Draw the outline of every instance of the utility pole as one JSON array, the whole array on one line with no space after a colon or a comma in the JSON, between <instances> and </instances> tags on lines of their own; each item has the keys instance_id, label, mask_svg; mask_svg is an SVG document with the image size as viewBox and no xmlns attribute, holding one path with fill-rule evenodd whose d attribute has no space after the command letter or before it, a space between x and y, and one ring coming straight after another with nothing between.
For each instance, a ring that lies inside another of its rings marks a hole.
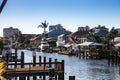
<instances>
[{"instance_id":1,"label":"utility pole","mask_svg":"<svg viewBox=\"0 0 120 80\"><path fill-rule=\"evenodd\" d=\"M1 13L7 1L8 0L3 0L2 3L1 5L0 3L0 13Z\"/></svg>"}]
</instances>

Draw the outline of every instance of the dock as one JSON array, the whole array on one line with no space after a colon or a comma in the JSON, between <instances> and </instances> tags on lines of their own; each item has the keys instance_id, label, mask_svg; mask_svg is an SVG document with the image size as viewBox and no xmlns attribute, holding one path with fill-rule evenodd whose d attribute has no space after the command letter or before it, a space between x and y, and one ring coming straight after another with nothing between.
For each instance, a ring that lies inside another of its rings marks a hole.
<instances>
[{"instance_id":1,"label":"dock","mask_svg":"<svg viewBox=\"0 0 120 80\"><path fill-rule=\"evenodd\" d=\"M54 77L54 80L64 80L64 60L60 61L59 61L56 59L52 60L52 58L46 59L46 57L39 56L39 60L37 63L36 58L36 56L33 56L33 61L28 63L27 64L24 60L24 52L21 52L21 59L19 60L14 59L11 61L9 60L9 56L8 54L6 58L7 64L7 68L4 73L4 76L9 78L10 79L14 78L12 77L20 78L17 80L29 80L31 76L34 79L32 80L37 80L38 76L40 80L53 80Z\"/></svg>"}]
</instances>

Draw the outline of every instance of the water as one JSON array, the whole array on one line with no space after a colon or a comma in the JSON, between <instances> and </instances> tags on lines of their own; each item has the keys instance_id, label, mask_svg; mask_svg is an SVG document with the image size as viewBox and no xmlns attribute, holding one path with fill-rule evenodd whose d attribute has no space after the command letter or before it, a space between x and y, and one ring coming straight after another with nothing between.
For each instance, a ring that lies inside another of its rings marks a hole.
<instances>
[{"instance_id":1,"label":"water","mask_svg":"<svg viewBox=\"0 0 120 80\"><path fill-rule=\"evenodd\" d=\"M108 66L108 64L107 60L90 60L80 59L74 56L61 55L56 53L48 53L36 52L37 59L38 61L39 56L43 56L43 57L55 59L56 58L59 60L57 61L65 60L65 80L69 80L68 77L71 76L75 76L76 78L76 80L120 80L119 67L113 66ZM18 53L21 53L21 51L24 51L25 53L25 61L28 62L32 62L32 52L27 50L19 50ZM21 54L17 54L19 55Z\"/></svg>"}]
</instances>

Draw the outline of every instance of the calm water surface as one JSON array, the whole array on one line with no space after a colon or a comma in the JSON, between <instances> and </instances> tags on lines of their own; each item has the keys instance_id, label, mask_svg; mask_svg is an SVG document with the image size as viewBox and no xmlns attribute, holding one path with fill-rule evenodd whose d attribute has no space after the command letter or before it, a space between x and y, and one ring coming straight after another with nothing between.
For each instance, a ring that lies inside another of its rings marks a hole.
<instances>
[{"instance_id":1,"label":"calm water surface","mask_svg":"<svg viewBox=\"0 0 120 80\"><path fill-rule=\"evenodd\" d=\"M71 76L75 76L76 78L76 80L120 80L119 67L113 66L108 66L108 64L107 60L90 60L80 59L74 56L71 57L71 56L56 54L58 53L48 53L36 52L37 60L39 59L39 56L43 56L43 57L55 59L56 58L59 60L57 61L65 60L65 80L68 80L68 77ZM28 62L32 62L32 52L27 50L19 50L18 53L21 53L21 51L24 51L25 53L25 61ZM17 54L19 55L21 54Z\"/></svg>"}]
</instances>

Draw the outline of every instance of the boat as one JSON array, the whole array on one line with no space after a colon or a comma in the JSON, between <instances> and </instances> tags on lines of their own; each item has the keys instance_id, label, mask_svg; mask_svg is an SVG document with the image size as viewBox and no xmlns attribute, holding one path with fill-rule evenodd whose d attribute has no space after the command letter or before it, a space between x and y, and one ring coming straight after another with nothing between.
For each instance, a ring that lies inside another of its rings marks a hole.
<instances>
[{"instance_id":1,"label":"boat","mask_svg":"<svg viewBox=\"0 0 120 80\"><path fill-rule=\"evenodd\" d=\"M47 41L41 41L41 45L39 47L42 52L48 52L50 48L50 46Z\"/></svg>"}]
</instances>

